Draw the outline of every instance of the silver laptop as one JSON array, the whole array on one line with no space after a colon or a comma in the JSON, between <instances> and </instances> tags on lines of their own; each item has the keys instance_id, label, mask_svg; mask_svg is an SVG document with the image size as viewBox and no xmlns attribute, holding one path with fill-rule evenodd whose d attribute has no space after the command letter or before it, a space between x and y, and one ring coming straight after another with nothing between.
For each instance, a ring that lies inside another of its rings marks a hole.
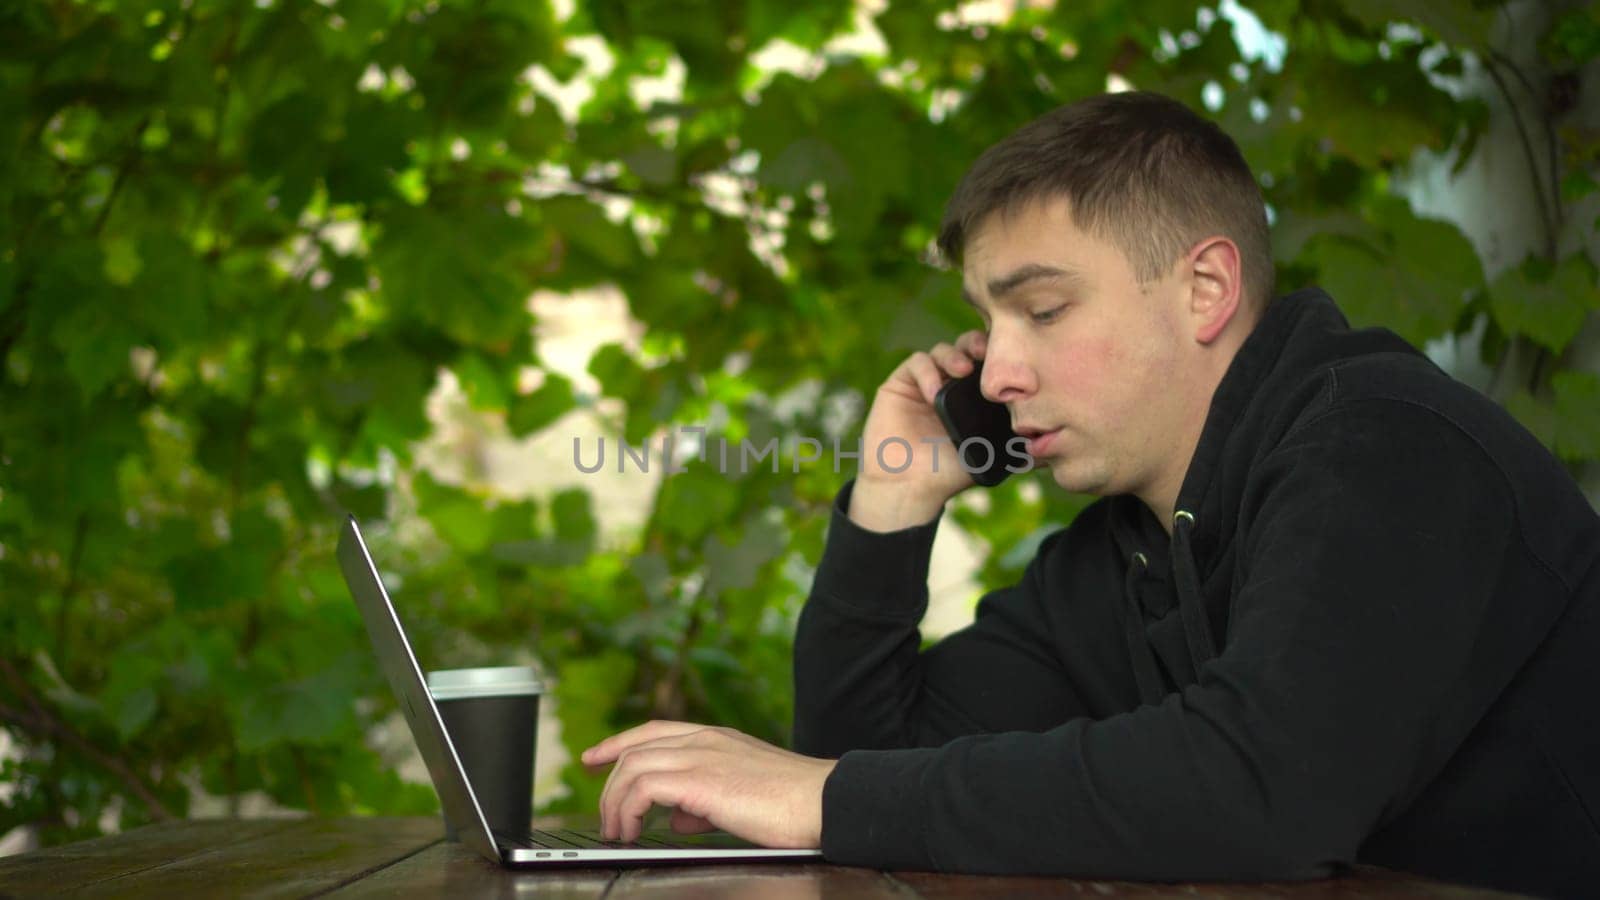
<instances>
[{"instance_id":1,"label":"silver laptop","mask_svg":"<svg viewBox=\"0 0 1600 900\"><path fill-rule=\"evenodd\" d=\"M429 691L405 633L353 517L348 517L338 543L338 558L347 584L362 615L382 669L400 705L449 821L456 825L462 841L487 858L512 866L607 865L650 863L777 860L820 857L820 851L763 848L723 833L680 835L670 832L645 832L633 844L602 840L598 832L574 830L533 831L527 834L500 834L490 830Z\"/></svg>"}]
</instances>

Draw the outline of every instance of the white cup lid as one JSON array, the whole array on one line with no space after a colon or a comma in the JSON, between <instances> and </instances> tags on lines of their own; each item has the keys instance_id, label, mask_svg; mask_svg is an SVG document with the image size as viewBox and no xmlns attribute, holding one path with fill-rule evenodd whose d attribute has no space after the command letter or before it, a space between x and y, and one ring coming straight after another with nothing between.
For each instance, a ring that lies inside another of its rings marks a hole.
<instances>
[{"instance_id":1,"label":"white cup lid","mask_svg":"<svg viewBox=\"0 0 1600 900\"><path fill-rule=\"evenodd\" d=\"M427 674L427 685L434 700L445 700L478 697L536 695L544 692L544 686L535 669L528 666L506 666L432 671Z\"/></svg>"}]
</instances>

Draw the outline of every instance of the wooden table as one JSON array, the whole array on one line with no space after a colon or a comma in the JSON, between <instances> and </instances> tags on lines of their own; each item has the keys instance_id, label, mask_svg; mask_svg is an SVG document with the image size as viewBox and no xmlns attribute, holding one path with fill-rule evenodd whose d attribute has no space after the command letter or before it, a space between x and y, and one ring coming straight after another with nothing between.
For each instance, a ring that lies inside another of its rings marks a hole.
<instances>
[{"instance_id":1,"label":"wooden table","mask_svg":"<svg viewBox=\"0 0 1600 900\"><path fill-rule=\"evenodd\" d=\"M815 863L705 865L627 869L504 870L455 843L444 842L438 818L347 818L282 820L192 820L152 826L113 836L0 859L0 896L52 895L137 897L258 896L350 898L408 896L526 898L688 898L802 900L839 897L908 900L990 896L1011 898L1120 897L1310 898L1363 897L1505 898L1513 895L1453 885L1369 867L1343 878L1304 883L1179 885L1050 878L1015 878L879 871Z\"/></svg>"}]
</instances>

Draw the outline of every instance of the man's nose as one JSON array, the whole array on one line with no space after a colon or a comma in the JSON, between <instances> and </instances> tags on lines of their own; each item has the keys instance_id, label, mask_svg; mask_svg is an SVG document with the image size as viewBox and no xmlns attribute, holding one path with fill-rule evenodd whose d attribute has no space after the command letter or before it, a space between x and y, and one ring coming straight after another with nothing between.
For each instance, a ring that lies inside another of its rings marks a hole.
<instances>
[{"instance_id":1,"label":"man's nose","mask_svg":"<svg viewBox=\"0 0 1600 900\"><path fill-rule=\"evenodd\" d=\"M980 385L981 395L994 402L1006 403L1026 395L1031 389L1032 381L1029 369L1020 356L1011 352L1003 343L990 337L984 361Z\"/></svg>"}]
</instances>

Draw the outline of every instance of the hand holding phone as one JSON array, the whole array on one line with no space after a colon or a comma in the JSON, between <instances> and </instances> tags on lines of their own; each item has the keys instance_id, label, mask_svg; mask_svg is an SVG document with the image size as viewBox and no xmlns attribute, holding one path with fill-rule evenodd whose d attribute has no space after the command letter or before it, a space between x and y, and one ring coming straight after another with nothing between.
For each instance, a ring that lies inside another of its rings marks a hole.
<instances>
[{"instance_id":1,"label":"hand holding phone","mask_svg":"<svg viewBox=\"0 0 1600 900\"><path fill-rule=\"evenodd\" d=\"M936 394L934 406L957 450L959 462L977 484L987 487L998 485L1012 473L1030 471L1033 462L1026 452L1026 439L1016 434L1011 428L1009 411L1005 405L983 397L980 389L981 363L968 375L950 380Z\"/></svg>"},{"instance_id":2,"label":"hand holding phone","mask_svg":"<svg viewBox=\"0 0 1600 900\"><path fill-rule=\"evenodd\" d=\"M886 378L874 396L863 427L860 467L846 513L857 524L872 531L889 532L928 522L939 515L950 498L974 485L974 479L945 446L950 433L938 410L937 395L953 379L972 372L983 361L987 335L975 329L960 334L954 342L937 344L926 351L911 354ZM971 399L981 400L973 378ZM957 400L958 411L972 404Z\"/></svg>"}]
</instances>

